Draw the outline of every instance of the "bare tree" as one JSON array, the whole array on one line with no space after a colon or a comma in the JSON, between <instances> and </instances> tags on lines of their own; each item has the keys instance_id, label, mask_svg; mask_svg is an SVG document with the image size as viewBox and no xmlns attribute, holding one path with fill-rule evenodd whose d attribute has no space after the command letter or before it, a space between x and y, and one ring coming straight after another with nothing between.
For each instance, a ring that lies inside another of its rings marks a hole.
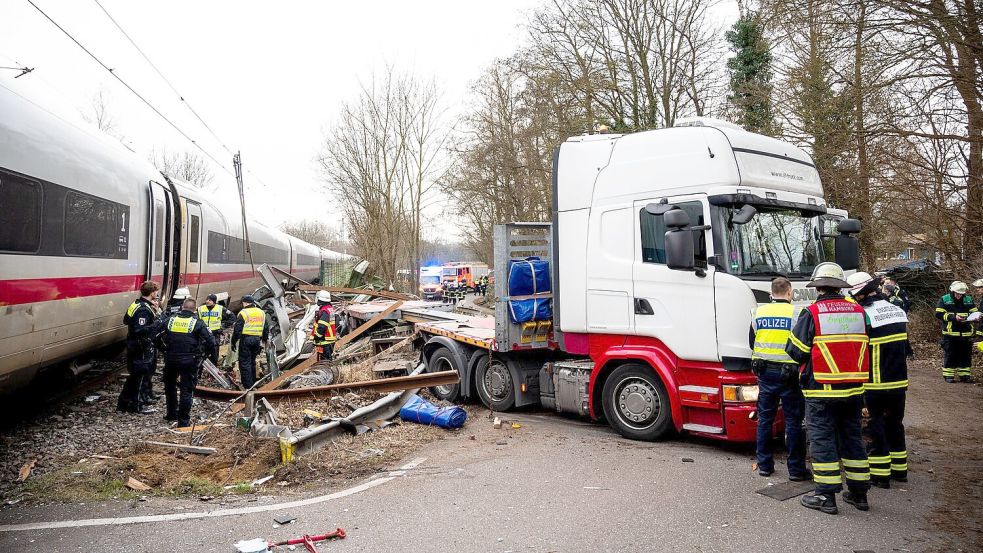
<instances>
[{"instance_id":1,"label":"bare tree","mask_svg":"<svg viewBox=\"0 0 983 553\"><path fill-rule=\"evenodd\" d=\"M288 222L280 225L280 229L284 232L299 239L319 247L339 252L345 250L346 246L340 229L323 222L316 220L305 219L295 222Z\"/></svg>"},{"instance_id":2,"label":"bare tree","mask_svg":"<svg viewBox=\"0 0 983 553\"><path fill-rule=\"evenodd\" d=\"M110 108L110 99L108 94L103 89L99 89L92 97L87 109L81 111L81 115L84 120L98 128L105 133L121 141L125 138L118 130L116 119Z\"/></svg>"},{"instance_id":3,"label":"bare tree","mask_svg":"<svg viewBox=\"0 0 983 553\"><path fill-rule=\"evenodd\" d=\"M159 150L155 148L149 156L149 161L160 171L169 177L185 181L198 188L204 188L212 182L213 176L209 163L197 153L188 151L182 152L168 151L165 147Z\"/></svg>"},{"instance_id":4,"label":"bare tree","mask_svg":"<svg viewBox=\"0 0 983 553\"><path fill-rule=\"evenodd\" d=\"M329 133L318 161L325 181L342 204L353 246L361 256L374 264L381 278L391 283L396 282L397 270L412 267L412 286L417 286L421 235L422 215L433 195L435 184L443 172L440 157L447 132L442 123L437 87L433 81L425 82L388 68L384 74L363 87L358 98L344 105L338 120Z\"/></svg>"}]
</instances>

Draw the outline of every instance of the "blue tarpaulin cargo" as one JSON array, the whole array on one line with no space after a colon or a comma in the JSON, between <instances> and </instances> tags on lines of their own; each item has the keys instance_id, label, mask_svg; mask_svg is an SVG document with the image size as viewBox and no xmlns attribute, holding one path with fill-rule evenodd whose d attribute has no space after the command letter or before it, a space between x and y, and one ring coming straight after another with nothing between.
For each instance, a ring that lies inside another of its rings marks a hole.
<instances>
[{"instance_id":1,"label":"blue tarpaulin cargo","mask_svg":"<svg viewBox=\"0 0 983 553\"><path fill-rule=\"evenodd\" d=\"M437 426L448 429L459 429L466 423L467 414L465 410L458 406L438 407L415 394L400 410L400 416L402 420L424 424Z\"/></svg>"},{"instance_id":2,"label":"blue tarpaulin cargo","mask_svg":"<svg viewBox=\"0 0 983 553\"><path fill-rule=\"evenodd\" d=\"M550 270L549 262L535 257L530 257L524 260L514 260L509 262L508 295L513 296L520 296L551 292Z\"/></svg>"}]
</instances>

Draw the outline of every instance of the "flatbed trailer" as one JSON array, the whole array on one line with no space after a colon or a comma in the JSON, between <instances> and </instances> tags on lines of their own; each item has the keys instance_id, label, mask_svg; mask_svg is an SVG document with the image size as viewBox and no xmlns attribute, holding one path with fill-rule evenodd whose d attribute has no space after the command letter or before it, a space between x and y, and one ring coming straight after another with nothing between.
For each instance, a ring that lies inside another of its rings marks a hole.
<instances>
[{"instance_id":1,"label":"flatbed trailer","mask_svg":"<svg viewBox=\"0 0 983 553\"><path fill-rule=\"evenodd\" d=\"M716 121L684 122L682 127L624 135L595 135L570 138L554 154L553 222L497 224L494 235L495 315L420 321L415 326L425 339L422 354L429 371L458 370L460 383L431 389L439 398L455 401L477 397L492 410L502 411L534 404L607 422L627 439L655 440L675 431L735 442L752 442L756 436L757 379L750 370L749 326L756 306L769 301L770 281L777 275L789 276L796 304L813 300L813 290L805 287L814 266L832 256L847 270L857 268L859 223L826 206L818 173L809 156L797 147ZM531 257L548 268L550 286L528 295L509 295L512 263L528 263ZM528 299L546 302L548 315L515 309Z\"/></svg>"}]
</instances>

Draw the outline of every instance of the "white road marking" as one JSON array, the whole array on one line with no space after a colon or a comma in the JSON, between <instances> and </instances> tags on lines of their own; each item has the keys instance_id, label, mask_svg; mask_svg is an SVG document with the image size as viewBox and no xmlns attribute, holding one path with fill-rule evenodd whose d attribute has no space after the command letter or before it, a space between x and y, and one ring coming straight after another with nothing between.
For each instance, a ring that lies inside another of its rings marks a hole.
<instances>
[{"instance_id":1,"label":"white road marking","mask_svg":"<svg viewBox=\"0 0 983 553\"><path fill-rule=\"evenodd\" d=\"M0 532L7 532L94 526L121 525L158 522L166 522L229 516L290 509L321 503L350 496L381 485L405 474L405 471L412 469L424 462L426 458L416 458L398 469L390 472L388 476L371 480L354 487L330 494L290 502L201 512L109 518L55 521L34 523L0 525Z\"/></svg>"}]
</instances>

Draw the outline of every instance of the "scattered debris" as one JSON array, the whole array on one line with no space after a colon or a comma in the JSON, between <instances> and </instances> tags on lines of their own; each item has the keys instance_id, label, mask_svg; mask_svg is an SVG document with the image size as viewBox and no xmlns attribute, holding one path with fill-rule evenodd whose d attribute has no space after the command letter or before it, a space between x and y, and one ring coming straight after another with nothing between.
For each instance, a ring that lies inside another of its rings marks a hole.
<instances>
[{"instance_id":1,"label":"scattered debris","mask_svg":"<svg viewBox=\"0 0 983 553\"><path fill-rule=\"evenodd\" d=\"M99 395L89 395L84 398L85 403L92 403L97 401L101 399L103 397Z\"/></svg>"},{"instance_id":2,"label":"scattered debris","mask_svg":"<svg viewBox=\"0 0 983 553\"><path fill-rule=\"evenodd\" d=\"M152 489L152 487L132 477L128 477L125 483L125 486L130 489L136 491L148 491Z\"/></svg>"},{"instance_id":3,"label":"scattered debris","mask_svg":"<svg viewBox=\"0 0 983 553\"><path fill-rule=\"evenodd\" d=\"M182 444L178 444L166 442L150 441L144 441L140 444L151 446L177 449L184 452L193 453L203 455L209 455L216 452L216 448L210 447L205 447Z\"/></svg>"},{"instance_id":4,"label":"scattered debris","mask_svg":"<svg viewBox=\"0 0 983 553\"><path fill-rule=\"evenodd\" d=\"M500 429L502 426L502 421L499 417L495 417L493 423L493 427L496 429Z\"/></svg>"},{"instance_id":5,"label":"scattered debris","mask_svg":"<svg viewBox=\"0 0 983 553\"><path fill-rule=\"evenodd\" d=\"M685 463L694 463L695 461L694 459L690 458L682 458L682 462Z\"/></svg>"},{"instance_id":6,"label":"scattered debris","mask_svg":"<svg viewBox=\"0 0 983 553\"><path fill-rule=\"evenodd\" d=\"M270 475L265 477L254 480L251 484L252 487L257 487L267 482L273 478L275 476L271 475Z\"/></svg>"},{"instance_id":7,"label":"scattered debris","mask_svg":"<svg viewBox=\"0 0 983 553\"><path fill-rule=\"evenodd\" d=\"M366 459L372 457L380 457L384 455L385 451L381 449L370 448L361 452L358 457L360 459Z\"/></svg>"},{"instance_id":8,"label":"scattered debris","mask_svg":"<svg viewBox=\"0 0 983 553\"><path fill-rule=\"evenodd\" d=\"M30 475L33 469L37 463L37 459L33 459L26 463L20 468L19 473L19 477L20 481L25 481Z\"/></svg>"},{"instance_id":9,"label":"scattered debris","mask_svg":"<svg viewBox=\"0 0 983 553\"><path fill-rule=\"evenodd\" d=\"M282 526L282 525L286 525L295 522L297 519L297 517L289 515L282 515L280 516L274 517L274 521L278 524Z\"/></svg>"}]
</instances>

